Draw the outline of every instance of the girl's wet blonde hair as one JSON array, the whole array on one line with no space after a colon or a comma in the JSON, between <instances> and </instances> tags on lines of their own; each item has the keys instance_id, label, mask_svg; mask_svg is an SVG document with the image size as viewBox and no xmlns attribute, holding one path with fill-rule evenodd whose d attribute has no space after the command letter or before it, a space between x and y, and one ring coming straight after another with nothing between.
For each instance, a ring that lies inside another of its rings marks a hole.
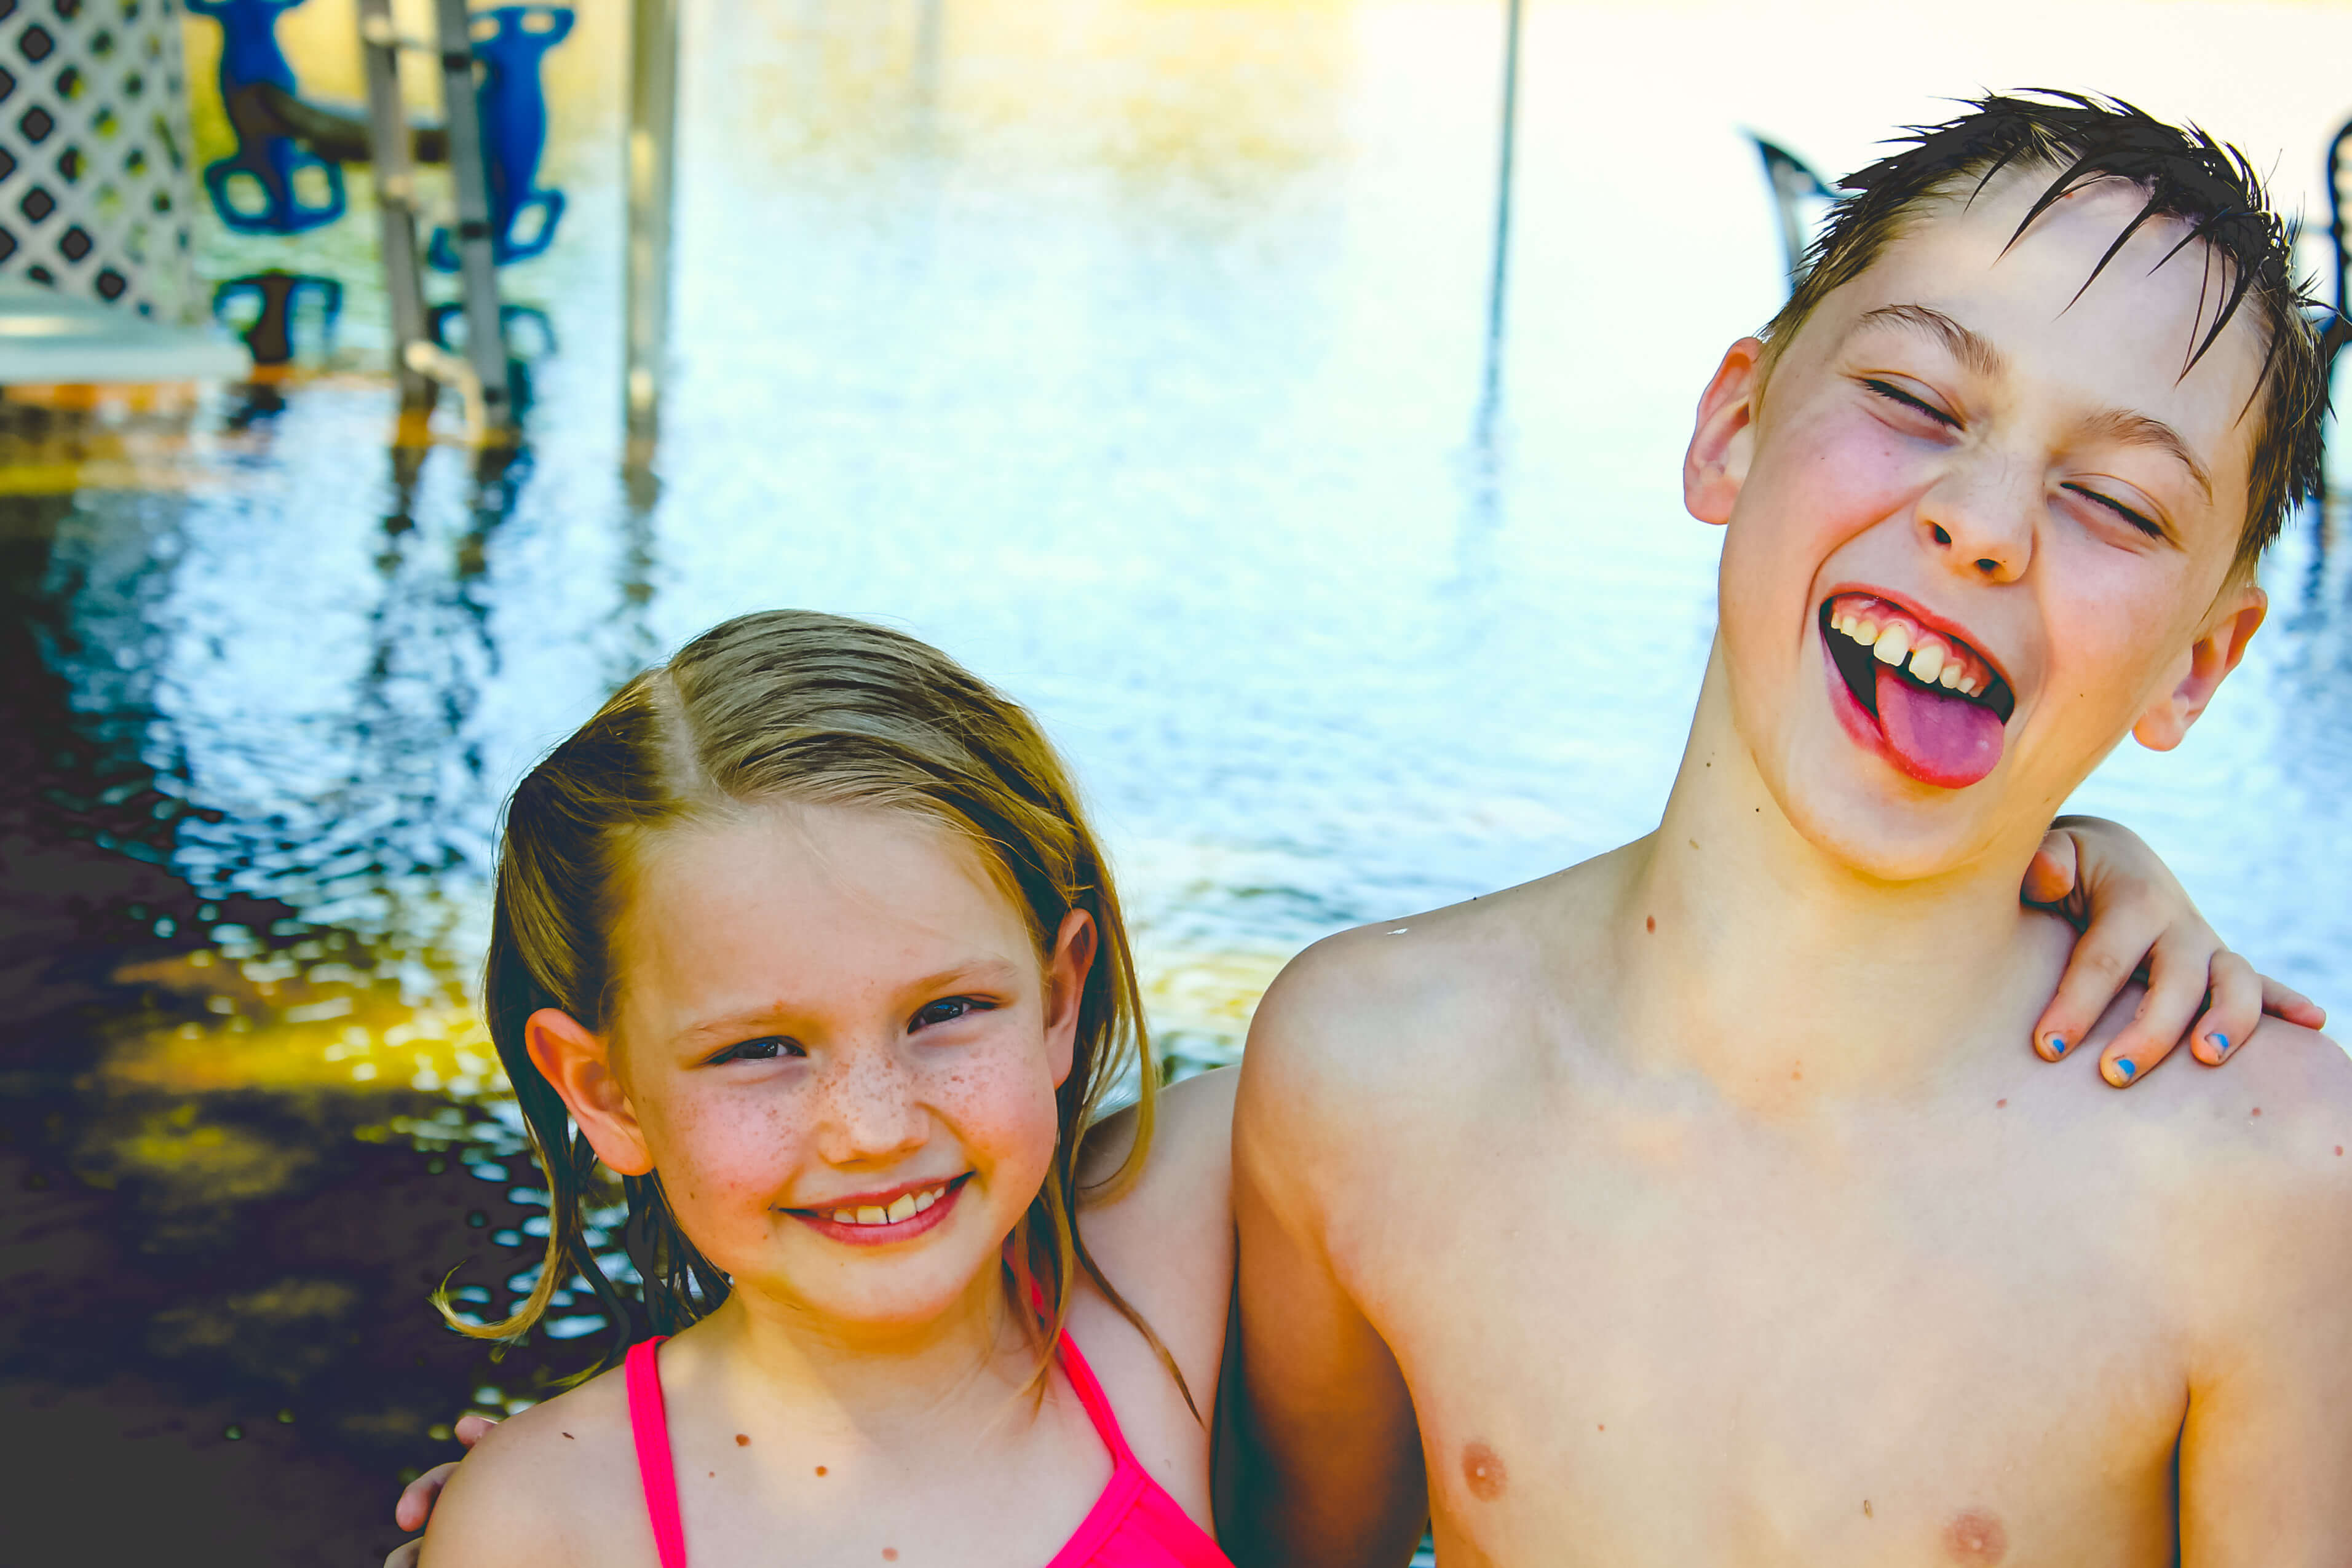
<instances>
[{"instance_id":1,"label":"girl's wet blonde hair","mask_svg":"<svg viewBox=\"0 0 2352 1568\"><path fill-rule=\"evenodd\" d=\"M1044 1364L1058 1337L1080 1271L1146 1336L1183 1386L1165 1346L1101 1274L1075 1227L1081 1137L1114 1088L1131 1076L1139 1090L1136 1135L1119 1167L1086 1194L1097 1201L1123 1190L1140 1169L1152 1136L1155 1089L1133 961L1108 869L1063 763L1026 710L924 643L880 626L809 611L768 611L725 622L631 680L521 780L507 808L483 991L488 1023L549 1185L550 1226L545 1259L531 1294L508 1320L474 1324L435 1298L451 1325L477 1338L515 1339L541 1320L558 1287L576 1274L596 1293L616 1331L603 1364L615 1364L631 1337L628 1304L604 1273L583 1232L597 1157L525 1048L525 1021L540 1008L558 1008L593 1032L610 1027L620 964L613 947L636 847L660 830L774 802L854 805L915 814L962 836L976 847L1024 915L1043 965L1069 911L1086 910L1098 935L1097 954L1083 988L1071 1070L1057 1092L1057 1140L1048 1177L1019 1223L1007 1251L1007 1286L1016 1313L1035 1331ZM717 1308L730 1286L674 1224L656 1173L623 1178L629 1213L626 1242L652 1331L673 1334Z\"/></svg>"}]
</instances>

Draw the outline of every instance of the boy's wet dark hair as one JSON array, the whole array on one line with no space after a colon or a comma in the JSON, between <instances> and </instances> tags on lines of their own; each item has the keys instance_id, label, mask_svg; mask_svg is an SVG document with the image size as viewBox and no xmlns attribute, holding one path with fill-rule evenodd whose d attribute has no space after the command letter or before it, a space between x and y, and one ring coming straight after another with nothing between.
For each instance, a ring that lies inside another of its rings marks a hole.
<instances>
[{"instance_id":1,"label":"boy's wet dark hair","mask_svg":"<svg viewBox=\"0 0 2352 1568\"><path fill-rule=\"evenodd\" d=\"M2120 100L2036 89L2032 97L1993 95L1967 102L1967 112L1940 124L1906 128L1899 151L1845 178L1829 221L1811 247L1790 298L1763 331L1769 365L1828 295L1868 268L1915 219L1942 197L1970 199L2005 168L2049 168L2053 175L2011 241L2012 246L2050 205L2102 178L2124 178L2142 187L2147 203L2084 281L2085 289L2139 227L2155 219L2181 219L2191 230L2165 259L2201 241L2213 315L2184 350L2184 376L2212 345L2242 307L2251 304L2266 349L2250 412L2255 416L2247 510L2235 565L2249 571L2280 531L2286 513L2317 490L2326 390L2319 339L2307 312L2315 306L2292 268L2295 228L2272 210L2262 181L2242 153L2199 129L2170 126Z\"/></svg>"}]
</instances>

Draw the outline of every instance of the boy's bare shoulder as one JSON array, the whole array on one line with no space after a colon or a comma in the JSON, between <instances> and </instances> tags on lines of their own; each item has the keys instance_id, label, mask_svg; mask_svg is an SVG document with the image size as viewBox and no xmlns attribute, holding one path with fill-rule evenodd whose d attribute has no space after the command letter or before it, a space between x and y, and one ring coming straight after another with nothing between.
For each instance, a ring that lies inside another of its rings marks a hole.
<instances>
[{"instance_id":1,"label":"boy's bare shoulder","mask_svg":"<svg viewBox=\"0 0 2352 1568\"><path fill-rule=\"evenodd\" d=\"M2352 1290L2352 1058L2326 1035L2267 1016L2225 1066L2210 1069L2182 1057L2120 1094L2093 1081L2074 1130L2084 1137L2081 1154L2095 1163L2112 1159L2147 1205L2141 1230L2170 1256L2191 1314L2227 1333L2261 1332L2266 1315L2314 1294Z\"/></svg>"},{"instance_id":2,"label":"boy's bare shoulder","mask_svg":"<svg viewBox=\"0 0 2352 1568\"><path fill-rule=\"evenodd\" d=\"M419 1568L467 1568L520 1564L575 1564L582 1568L637 1560L639 1544L651 1547L629 1425L624 1376L617 1369L500 1423L469 1451L436 1504Z\"/></svg>"},{"instance_id":3,"label":"boy's bare shoulder","mask_svg":"<svg viewBox=\"0 0 2352 1568\"><path fill-rule=\"evenodd\" d=\"M2143 1098L2141 1123L2168 1163L2229 1162L2234 1173L2230 1184L2238 1198L2246 1194L2242 1181L2264 1177L2291 1185L2307 1178L2340 1184L2352 1194L2352 1153L2338 1154L2338 1149L2352 1149L2352 1058L2328 1036L2267 1016L2224 1067L2210 1069L2186 1059L2186 1055L2125 1095Z\"/></svg>"},{"instance_id":4,"label":"boy's bare shoulder","mask_svg":"<svg viewBox=\"0 0 2352 1568\"><path fill-rule=\"evenodd\" d=\"M1318 942L1286 966L1257 1007L1244 1059L1244 1101L1272 1094L1302 1107L1323 1107L1343 1121L1398 1088L1426 1097L1440 1081L1466 1088L1479 1079L1481 1064L1499 1065L1498 1047L1527 1034L1512 1026L1543 1005L1569 969L1559 958L1586 867L1579 867L1523 885L1418 915L1355 928Z\"/></svg>"}]
</instances>

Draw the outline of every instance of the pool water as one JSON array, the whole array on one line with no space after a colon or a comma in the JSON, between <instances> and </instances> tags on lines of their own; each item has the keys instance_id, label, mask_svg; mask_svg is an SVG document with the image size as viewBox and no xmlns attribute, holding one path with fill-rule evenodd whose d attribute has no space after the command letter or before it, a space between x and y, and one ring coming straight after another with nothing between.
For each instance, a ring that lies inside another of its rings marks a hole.
<instances>
[{"instance_id":1,"label":"pool water","mask_svg":"<svg viewBox=\"0 0 2352 1568\"><path fill-rule=\"evenodd\" d=\"M282 384L153 399L12 394L0 422L7 961L22 1024L0 1067L9 1325L0 1331L0 1418L47 1422L55 1496L94 1462L161 1477L165 1503L58 1537L101 1561L194 1535L302 1563L382 1550L393 1475L446 1454L426 1433L471 1401L506 1407L580 1363L608 1326L568 1302L554 1334L495 1363L435 1324L421 1297L445 1272L485 1312L530 1282L540 1199L467 992L480 953L496 810L517 774L635 667L730 614L790 604L880 618L931 640L1034 707L1075 763L1113 847L1163 1049L1181 1071L1234 1058L1255 996L1285 958L1320 934L1541 874L1647 830L1669 784L1710 634L1716 535L1683 514L1675 481L1691 406L1719 351L1778 304L1782 261L1748 126L1837 172L1889 127L1984 83L2085 82L2237 136L2316 213L2318 157L2352 100L2325 66L2352 45L2352 9L2046 4L1957 39L1876 6L1531 6L1503 335L1490 340L1501 4L809 1L688 10L674 374L655 471L625 474L618 426L618 27L596 14L550 60L555 123L546 177L572 196L562 242L506 283L547 319L521 452L394 454L365 174L345 222L294 242L205 236L208 277L277 264L342 279L348 314ZM2232 941L2321 1002L2352 1007L2352 619L2345 551L2304 517L2267 566L2273 619L2203 724L2170 756L2118 751L2074 804L2126 819L2158 846ZM348 5L312 0L284 28L307 87L355 98Z\"/></svg>"}]
</instances>

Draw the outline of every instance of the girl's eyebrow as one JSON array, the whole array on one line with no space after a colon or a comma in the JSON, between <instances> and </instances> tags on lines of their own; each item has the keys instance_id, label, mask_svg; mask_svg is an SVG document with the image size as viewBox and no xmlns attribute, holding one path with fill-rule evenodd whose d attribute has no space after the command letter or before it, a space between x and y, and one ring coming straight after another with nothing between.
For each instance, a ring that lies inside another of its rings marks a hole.
<instances>
[{"instance_id":1,"label":"girl's eyebrow","mask_svg":"<svg viewBox=\"0 0 2352 1568\"><path fill-rule=\"evenodd\" d=\"M893 989L903 995L927 994L973 986L998 987L1013 984L1022 972L1019 966L999 957L977 957L917 978L893 984ZM788 998L780 997L714 1017L698 1020L680 1027L673 1037L679 1040L732 1035L750 1028L778 1032L777 1026L788 1017L803 1015L812 1010L807 1004L796 1004Z\"/></svg>"}]
</instances>

